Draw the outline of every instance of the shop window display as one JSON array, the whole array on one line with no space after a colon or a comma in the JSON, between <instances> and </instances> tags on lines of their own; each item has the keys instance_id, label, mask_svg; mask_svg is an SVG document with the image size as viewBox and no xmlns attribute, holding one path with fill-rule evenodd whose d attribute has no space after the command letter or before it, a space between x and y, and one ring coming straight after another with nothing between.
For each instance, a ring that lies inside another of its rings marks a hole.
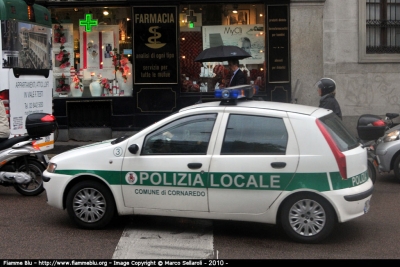
<instances>
[{"instance_id":1,"label":"shop window display","mask_svg":"<svg viewBox=\"0 0 400 267\"><path fill-rule=\"evenodd\" d=\"M182 5L179 7L180 31L180 60L181 88L182 92L211 92L217 87L227 87L231 78L232 74L228 67L228 62L194 62L195 58L205 49L212 47L223 45L231 45L240 47L251 55L251 57L239 60L240 68L246 75L248 84L257 84L260 91L265 91L265 84L266 70L265 65L266 59L265 30L263 13L265 9L263 4L200 4L196 5Z\"/></svg>"},{"instance_id":2,"label":"shop window display","mask_svg":"<svg viewBox=\"0 0 400 267\"><path fill-rule=\"evenodd\" d=\"M95 87L93 81L101 86L101 96L131 96L133 87L132 70L132 45L131 8L86 8L56 8L51 10L53 25L53 52L52 61L54 73L54 84L57 85L61 79L70 86L70 90L67 94L54 86L53 93L54 97L97 97L91 93L90 88ZM80 91L75 93L74 89Z\"/></svg>"}]
</instances>

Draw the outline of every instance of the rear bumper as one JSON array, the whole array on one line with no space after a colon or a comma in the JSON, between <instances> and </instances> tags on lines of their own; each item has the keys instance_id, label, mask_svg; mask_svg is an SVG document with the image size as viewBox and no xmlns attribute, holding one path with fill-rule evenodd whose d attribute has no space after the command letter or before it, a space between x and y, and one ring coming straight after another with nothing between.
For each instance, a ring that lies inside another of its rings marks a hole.
<instances>
[{"instance_id":1,"label":"rear bumper","mask_svg":"<svg viewBox=\"0 0 400 267\"><path fill-rule=\"evenodd\" d=\"M339 190L328 191L323 193L330 202L334 208L337 214L338 222L345 222L356 218L361 216L365 214L369 211L369 206L370 200L372 196L374 186L370 178L368 181L358 186Z\"/></svg>"},{"instance_id":2,"label":"rear bumper","mask_svg":"<svg viewBox=\"0 0 400 267\"><path fill-rule=\"evenodd\" d=\"M364 199L372 195L372 194L374 187L372 186L371 188L363 192L355 194L343 196L345 200L350 202L363 200Z\"/></svg>"}]
</instances>

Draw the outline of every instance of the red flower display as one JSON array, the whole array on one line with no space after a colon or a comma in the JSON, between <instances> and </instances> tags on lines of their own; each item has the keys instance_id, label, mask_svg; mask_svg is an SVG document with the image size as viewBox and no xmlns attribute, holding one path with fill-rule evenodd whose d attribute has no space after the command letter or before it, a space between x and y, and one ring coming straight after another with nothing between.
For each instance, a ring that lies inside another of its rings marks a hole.
<instances>
[{"instance_id":1,"label":"red flower display","mask_svg":"<svg viewBox=\"0 0 400 267\"><path fill-rule=\"evenodd\" d=\"M65 78L66 78L64 74L63 73L61 78L57 80L58 82L56 88L56 90L54 91L61 93L66 93L70 92L70 85L65 83Z\"/></svg>"},{"instance_id":2,"label":"red flower display","mask_svg":"<svg viewBox=\"0 0 400 267\"><path fill-rule=\"evenodd\" d=\"M75 88L73 89L80 89L81 92L83 92L83 85L80 78L79 79L78 75L76 75L74 76L72 81L75 83Z\"/></svg>"},{"instance_id":3,"label":"red flower display","mask_svg":"<svg viewBox=\"0 0 400 267\"><path fill-rule=\"evenodd\" d=\"M112 55L113 60L113 64L115 68L114 72L116 76L116 71L120 71L124 80L125 84L127 81L127 77L129 73L130 69L128 65L129 61L129 60L124 54L120 54L116 52L119 51L115 48L114 47L114 52L110 52L111 57Z\"/></svg>"},{"instance_id":4,"label":"red flower display","mask_svg":"<svg viewBox=\"0 0 400 267\"><path fill-rule=\"evenodd\" d=\"M55 60L56 60L61 63L60 64L59 68L63 68L62 69L70 66L69 58L70 54L69 52L64 49L64 44L66 41L66 37L64 36L63 27L60 23L59 25L54 25L54 42L57 43L61 43L60 50L60 52L56 55Z\"/></svg>"},{"instance_id":5,"label":"red flower display","mask_svg":"<svg viewBox=\"0 0 400 267\"><path fill-rule=\"evenodd\" d=\"M227 68L222 65L216 65L213 70L213 72L217 75L214 77L215 83L215 85L218 81L219 85L217 86L222 87L226 87L228 86L230 81L231 73Z\"/></svg>"}]
</instances>

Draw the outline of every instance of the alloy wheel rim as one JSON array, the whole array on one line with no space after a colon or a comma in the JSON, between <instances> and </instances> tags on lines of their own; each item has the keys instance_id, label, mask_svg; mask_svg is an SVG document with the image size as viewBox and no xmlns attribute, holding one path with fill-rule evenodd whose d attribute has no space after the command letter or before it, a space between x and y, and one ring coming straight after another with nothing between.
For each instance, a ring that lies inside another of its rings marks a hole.
<instances>
[{"instance_id":1,"label":"alloy wheel rim","mask_svg":"<svg viewBox=\"0 0 400 267\"><path fill-rule=\"evenodd\" d=\"M106 206L106 201L104 197L98 190L91 188L84 188L76 193L73 199L73 209L75 214L78 218L84 222L89 223L93 223L98 221L105 215L107 204Z\"/></svg>"},{"instance_id":2,"label":"alloy wheel rim","mask_svg":"<svg viewBox=\"0 0 400 267\"><path fill-rule=\"evenodd\" d=\"M289 218L289 222L293 230L298 234L304 236L313 236L317 234L324 228L326 221L326 214L323 208L319 203L309 199L305 199L297 202L290 208Z\"/></svg>"}]
</instances>

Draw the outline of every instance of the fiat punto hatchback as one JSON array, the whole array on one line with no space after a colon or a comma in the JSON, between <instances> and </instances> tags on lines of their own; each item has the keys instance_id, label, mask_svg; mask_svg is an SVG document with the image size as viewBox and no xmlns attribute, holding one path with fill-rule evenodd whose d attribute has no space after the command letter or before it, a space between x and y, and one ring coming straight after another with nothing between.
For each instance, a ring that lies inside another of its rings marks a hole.
<instances>
[{"instance_id":1,"label":"fiat punto hatchback","mask_svg":"<svg viewBox=\"0 0 400 267\"><path fill-rule=\"evenodd\" d=\"M102 228L110 222L114 214L125 215L139 214L144 215L171 216L210 219L248 221L281 225L288 236L297 241L307 243L318 243L331 233L335 224L345 222L358 217L368 212L373 186L367 172L367 152L346 129L339 118L329 110L316 107L244 99L253 95L251 86L240 86L214 92L221 101L198 104L183 109L131 136L126 136L85 146L67 151L52 158L43 177L48 204L58 208L67 210L69 215L78 226L86 228Z\"/></svg>"}]
</instances>

